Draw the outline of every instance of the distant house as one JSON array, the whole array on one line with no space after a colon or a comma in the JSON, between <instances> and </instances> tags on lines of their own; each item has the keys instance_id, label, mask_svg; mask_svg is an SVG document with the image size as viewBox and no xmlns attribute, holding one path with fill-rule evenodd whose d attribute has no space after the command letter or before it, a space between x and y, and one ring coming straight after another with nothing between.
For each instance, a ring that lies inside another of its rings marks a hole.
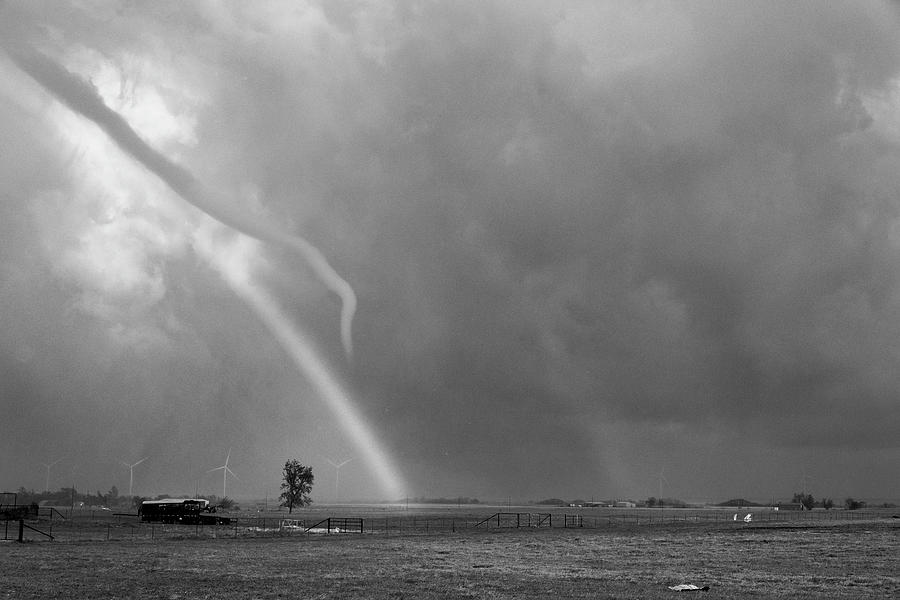
<instances>
[{"instance_id":1,"label":"distant house","mask_svg":"<svg viewBox=\"0 0 900 600\"><path fill-rule=\"evenodd\" d=\"M632 501L616 501L613 505L617 508L636 508L636 503Z\"/></svg>"},{"instance_id":2,"label":"distant house","mask_svg":"<svg viewBox=\"0 0 900 600\"><path fill-rule=\"evenodd\" d=\"M775 510L784 511L804 511L804 506L800 503L777 503L774 508Z\"/></svg>"}]
</instances>

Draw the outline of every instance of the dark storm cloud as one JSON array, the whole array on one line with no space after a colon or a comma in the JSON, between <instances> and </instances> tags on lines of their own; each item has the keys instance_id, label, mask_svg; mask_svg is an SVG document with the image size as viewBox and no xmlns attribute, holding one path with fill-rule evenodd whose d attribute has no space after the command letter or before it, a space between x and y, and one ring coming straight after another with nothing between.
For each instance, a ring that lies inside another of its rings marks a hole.
<instances>
[{"instance_id":1,"label":"dark storm cloud","mask_svg":"<svg viewBox=\"0 0 900 600\"><path fill-rule=\"evenodd\" d=\"M510 445L529 444L551 455L560 435L540 436L559 422L569 432L571 412L621 424L644 421L749 431L776 446L811 445L895 448L897 427L891 363L896 352L896 244L889 231L896 218L896 178L883 179L878 157L885 141L863 106L863 98L891 93L897 66L896 38L879 18L843 7L806 21L804 12L770 6L754 15L749 30L725 8L691 15L695 35L652 64L601 82L588 78L585 56L563 40L530 36L528 25L487 11L460 12L450 35L437 14L422 22L438 24L395 55L397 98L413 100L390 113L408 134L398 146L393 180L416 185L386 194L409 199L378 217L379 236L403 241L387 264L415 274L407 303L384 328L409 332L412 355L423 357L414 388L502 431L482 455L502 455ZM446 415L444 443L475 426ZM834 416L855 414L866 424L852 425ZM575 438L566 447L586 453L588 444ZM432 422L422 441L441 426Z\"/></svg>"},{"instance_id":2,"label":"dark storm cloud","mask_svg":"<svg viewBox=\"0 0 900 600\"><path fill-rule=\"evenodd\" d=\"M162 3L145 9L107 3L61 16L31 4L7 5L35 46L65 58L67 48L87 47L126 65L125 56L149 57L191 81L183 95L169 94L171 111L190 106L196 118L197 147L171 146L192 170L222 189L239 190L250 208L273 216L320 247L360 295L354 366L339 366L421 494L655 494L654 472L688 481L678 493L729 494L735 485L788 494L798 472L816 470L841 493L898 493L877 483L897 467L898 316L898 97L900 38L896 8L884 3L674 3L327 3L282 8L277 3L213 8ZM164 332L148 373L161 374L175 355L186 361L183 386L146 384L140 394L162 394L154 406L179 405L199 387L209 407L220 401L235 409L233 418L219 414L204 440L217 439L213 431L245 430L261 456L286 447L238 397L248 397L278 416L298 376L272 365L283 358L250 316L176 247L147 245L163 266L165 295L130 322ZM333 356L328 316L314 287L295 293L306 274L286 256L271 253L264 277ZM4 290L12 290L13 274L34 268L43 275L3 313L26 314L27 295L51 288L58 304L71 297L73 282L7 242L4 246ZM4 198L14 240L34 225L14 207L28 202L35 182L25 179ZM31 361L34 372L16 375L17 395L46 384L46 371ZM747 483L732 474L736 458L777 466L752 469ZM26 319L15 330L33 347L41 326ZM31 153L55 154L10 122ZM8 97L6 104L36 120L33 104ZM76 335L70 312L61 322L63 339ZM109 388L125 394L134 380L130 375ZM867 480L830 469L871 472ZM58 350L64 363L80 343ZM224 373L240 372L233 384L220 384ZM309 422L323 423L311 404ZM309 438L328 434L310 426Z\"/></svg>"}]
</instances>

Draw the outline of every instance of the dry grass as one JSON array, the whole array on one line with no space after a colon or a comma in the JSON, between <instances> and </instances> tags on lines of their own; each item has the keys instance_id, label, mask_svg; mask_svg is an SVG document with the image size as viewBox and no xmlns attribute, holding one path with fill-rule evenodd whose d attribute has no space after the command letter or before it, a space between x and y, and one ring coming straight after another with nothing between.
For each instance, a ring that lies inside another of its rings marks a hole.
<instances>
[{"instance_id":1,"label":"dry grass","mask_svg":"<svg viewBox=\"0 0 900 600\"><path fill-rule=\"evenodd\" d=\"M398 536L360 535L201 538L0 544L0 597L13 598L233 598L499 598L667 598L681 596L667 587L684 582L712 586L702 598L900 598L900 523L891 520L866 523L807 524L790 527L719 525L580 529L468 530L464 532Z\"/></svg>"}]
</instances>

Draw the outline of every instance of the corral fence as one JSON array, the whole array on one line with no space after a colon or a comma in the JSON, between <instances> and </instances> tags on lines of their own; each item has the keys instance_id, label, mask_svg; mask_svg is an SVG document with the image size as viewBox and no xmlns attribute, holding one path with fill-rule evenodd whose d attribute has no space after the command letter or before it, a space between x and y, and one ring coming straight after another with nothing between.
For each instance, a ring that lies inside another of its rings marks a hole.
<instances>
[{"instance_id":1,"label":"corral fence","mask_svg":"<svg viewBox=\"0 0 900 600\"><path fill-rule=\"evenodd\" d=\"M364 521L362 518L346 517L329 517L314 524L306 529L307 533L315 531L318 532L323 531L326 533L364 533Z\"/></svg>"},{"instance_id":2,"label":"corral fence","mask_svg":"<svg viewBox=\"0 0 900 600\"><path fill-rule=\"evenodd\" d=\"M583 527L583 515L576 515L564 514L564 527L569 528L574 528Z\"/></svg>"},{"instance_id":3,"label":"corral fence","mask_svg":"<svg viewBox=\"0 0 900 600\"><path fill-rule=\"evenodd\" d=\"M53 535L36 527L25 523L24 519L19 519L16 521L12 519L6 519L4 522L4 540L14 539L19 542L24 542L26 530L40 535L52 540L54 539ZM10 526L10 523L13 523L13 529L18 532L16 538L11 538L9 530Z\"/></svg>"},{"instance_id":4,"label":"corral fence","mask_svg":"<svg viewBox=\"0 0 900 600\"><path fill-rule=\"evenodd\" d=\"M475 527L488 526L486 527L494 526L498 528L544 527L552 527L552 513L533 513L511 512L499 512L475 524Z\"/></svg>"},{"instance_id":5,"label":"corral fence","mask_svg":"<svg viewBox=\"0 0 900 600\"><path fill-rule=\"evenodd\" d=\"M609 528L639 526L677 526L681 524L710 524L732 522L735 527L751 527L769 524L799 525L832 522L869 520L874 521L898 518L897 509L809 511L778 511L764 508L654 509L589 508L567 507L545 512L496 512L488 516L472 514L464 510L450 510L420 513L397 510L392 512L375 510L347 516L326 516L321 510L290 518L283 514L255 516L232 516L229 524L167 524L155 522L141 522L135 515L93 512L69 512L67 516L55 510L42 510L37 518L23 520L21 530L17 519L0 524L4 540L13 541L20 539L27 542L109 541L170 540L192 538L278 537L283 536L312 537L319 535L408 535L519 528ZM744 520L750 514L750 521Z\"/></svg>"}]
</instances>

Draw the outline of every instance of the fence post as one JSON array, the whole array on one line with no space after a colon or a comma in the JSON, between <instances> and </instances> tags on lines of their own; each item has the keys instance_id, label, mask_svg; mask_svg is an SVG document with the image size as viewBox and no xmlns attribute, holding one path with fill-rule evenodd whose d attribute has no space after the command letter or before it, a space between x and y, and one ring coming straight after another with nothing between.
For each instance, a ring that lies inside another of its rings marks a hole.
<instances>
[{"instance_id":1,"label":"fence post","mask_svg":"<svg viewBox=\"0 0 900 600\"><path fill-rule=\"evenodd\" d=\"M18 542L21 542L20 543L24 541L24 520L20 518L19 523Z\"/></svg>"}]
</instances>

